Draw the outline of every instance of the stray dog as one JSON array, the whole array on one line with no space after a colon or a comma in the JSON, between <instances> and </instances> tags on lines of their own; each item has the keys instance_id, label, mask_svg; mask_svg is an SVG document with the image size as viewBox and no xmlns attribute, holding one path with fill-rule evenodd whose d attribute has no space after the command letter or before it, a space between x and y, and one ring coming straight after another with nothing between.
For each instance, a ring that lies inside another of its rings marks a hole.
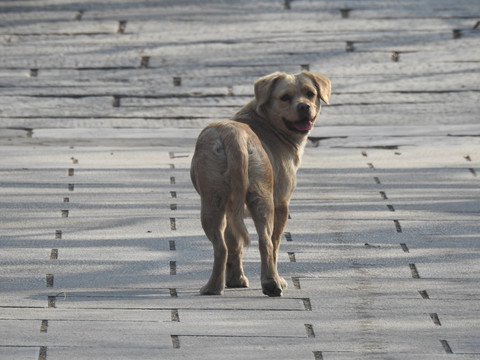
<instances>
[{"instance_id":1,"label":"stray dog","mask_svg":"<svg viewBox=\"0 0 480 360\"><path fill-rule=\"evenodd\" d=\"M201 199L201 224L214 249L214 260L212 273L206 285L201 288L201 294L223 295L224 286L236 288L249 286L249 282L243 271L242 261L243 249L250 241L243 219L247 214L252 217L258 234L261 259L261 282L263 293L269 296L280 296L287 285L286 281L277 274L277 262L279 245L288 216L289 201L296 184L296 172L299 166L307 138L321 110L320 99L328 104L331 92L331 81L324 75L304 71L298 74L273 73L257 80L255 84L255 98L242 108L233 119L210 124L199 134L191 164L191 180Z\"/></svg>"}]
</instances>

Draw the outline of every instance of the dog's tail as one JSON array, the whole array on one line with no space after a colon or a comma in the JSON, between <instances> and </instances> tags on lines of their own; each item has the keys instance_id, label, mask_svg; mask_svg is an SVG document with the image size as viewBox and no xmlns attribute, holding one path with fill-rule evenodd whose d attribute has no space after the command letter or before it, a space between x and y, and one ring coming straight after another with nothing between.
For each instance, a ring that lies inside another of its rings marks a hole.
<instances>
[{"instance_id":1,"label":"dog's tail","mask_svg":"<svg viewBox=\"0 0 480 360\"><path fill-rule=\"evenodd\" d=\"M238 133L244 130L232 125L232 130L223 138L223 143L227 160L227 170L225 174L230 181L230 198L227 207L227 218L234 235L239 241L243 240L243 244L247 247L250 243L250 238L244 222L245 208L245 203L249 185L249 161L248 142L247 137Z\"/></svg>"}]
</instances>

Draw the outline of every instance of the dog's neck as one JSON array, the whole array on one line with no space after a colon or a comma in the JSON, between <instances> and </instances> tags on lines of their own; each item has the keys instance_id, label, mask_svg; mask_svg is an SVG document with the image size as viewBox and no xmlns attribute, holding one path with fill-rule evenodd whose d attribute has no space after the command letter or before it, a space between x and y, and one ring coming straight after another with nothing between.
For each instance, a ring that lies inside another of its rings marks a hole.
<instances>
[{"instance_id":1,"label":"dog's neck","mask_svg":"<svg viewBox=\"0 0 480 360\"><path fill-rule=\"evenodd\" d=\"M292 157L292 161L295 168L299 167L308 136L293 136L288 131L284 131L272 126L272 124L264 119L262 115L257 113L254 106L247 106L238 112L234 120L248 124L253 131L259 138L263 146L272 157L276 147L283 145ZM274 143L270 144L268 139L261 135L266 132L273 133L279 141Z\"/></svg>"},{"instance_id":2,"label":"dog's neck","mask_svg":"<svg viewBox=\"0 0 480 360\"><path fill-rule=\"evenodd\" d=\"M289 148L289 152L292 156L292 160L294 164L295 168L299 168L301 160L307 140L307 136L300 138L293 138L287 133L272 126L267 122L265 123L281 142L283 144L288 148ZM273 146L278 146L278 144L274 144Z\"/></svg>"}]
</instances>

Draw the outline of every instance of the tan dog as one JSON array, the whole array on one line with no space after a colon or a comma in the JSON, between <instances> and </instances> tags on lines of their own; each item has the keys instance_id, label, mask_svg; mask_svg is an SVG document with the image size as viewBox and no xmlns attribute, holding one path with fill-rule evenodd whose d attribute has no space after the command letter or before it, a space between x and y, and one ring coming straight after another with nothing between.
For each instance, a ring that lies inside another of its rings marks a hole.
<instances>
[{"instance_id":1,"label":"tan dog","mask_svg":"<svg viewBox=\"0 0 480 360\"><path fill-rule=\"evenodd\" d=\"M214 249L214 262L211 276L206 285L201 288L201 294L219 295L223 293L225 283L229 287L248 287L249 283L243 272L242 262L243 248L251 240L242 218L249 213L253 219L259 238L259 246L261 257L261 281L263 293L270 296L281 296L288 283L276 273L279 244L288 216L289 201L296 184L296 174L307 138L321 109L320 98L328 105L331 91L331 81L323 75L304 71L295 75L275 73L259 79L255 84L255 98L237 113L234 119L210 124L199 134L191 167L191 179L201 198L201 224Z\"/></svg>"}]
</instances>

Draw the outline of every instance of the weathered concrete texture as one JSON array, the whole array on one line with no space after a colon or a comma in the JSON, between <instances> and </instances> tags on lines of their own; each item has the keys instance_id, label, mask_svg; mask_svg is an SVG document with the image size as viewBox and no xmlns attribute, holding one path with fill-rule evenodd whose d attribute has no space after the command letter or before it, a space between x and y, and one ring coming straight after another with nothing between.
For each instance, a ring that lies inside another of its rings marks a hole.
<instances>
[{"instance_id":1,"label":"weathered concrete texture","mask_svg":"<svg viewBox=\"0 0 480 360\"><path fill-rule=\"evenodd\" d=\"M310 360L397 359L449 359L476 360L480 358L480 186L480 152L478 112L480 2L471 0L385 1L176 1L85 0L79 1L1 1L0 7L0 359L301 359ZM199 290L209 277L213 253L199 222L200 200L190 182L189 169L195 139L205 123L230 117L253 96L253 81L273 71L299 72L303 67L326 74L333 82L332 104L325 107L305 151L279 255L279 271L290 286L281 299L262 296L257 238L252 221L247 220L253 244L245 250L245 271L250 281L250 289L226 289L224 296L199 296Z\"/></svg>"},{"instance_id":2,"label":"weathered concrete texture","mask_svg":"<svg viewBox=\"0 0 480 360\"><path fill-rule=\"evenodd\" d=\"M268 299L261 294L256 236L245 254L245 269L251 283L251 289L227 290L224 297L201 297L197 291L210 275L211 250L198 221L199 199L189 183L188 167L192 149L176 148L37 148L34 154L15 146L1 148L11 163L1 169L1 181L7 200L2 203L2 277L1 308L2 358L35 357L45 348L48 358L179 358L268 357L309 359L402 358L442 358L449 346L454 358L471 359L478 357L479 311L478 181L468 168L478 168L479 149L450 148L447 141L441 148L433 144L394 150L307 148L279 259L279 269L290 285L283 299ZM436 152L444 154L437 163L428 156ZM467 162L461 155L467 152L472 161ZM36 157L46 160L36 166Z\"/></svg>"}]
</instances>

